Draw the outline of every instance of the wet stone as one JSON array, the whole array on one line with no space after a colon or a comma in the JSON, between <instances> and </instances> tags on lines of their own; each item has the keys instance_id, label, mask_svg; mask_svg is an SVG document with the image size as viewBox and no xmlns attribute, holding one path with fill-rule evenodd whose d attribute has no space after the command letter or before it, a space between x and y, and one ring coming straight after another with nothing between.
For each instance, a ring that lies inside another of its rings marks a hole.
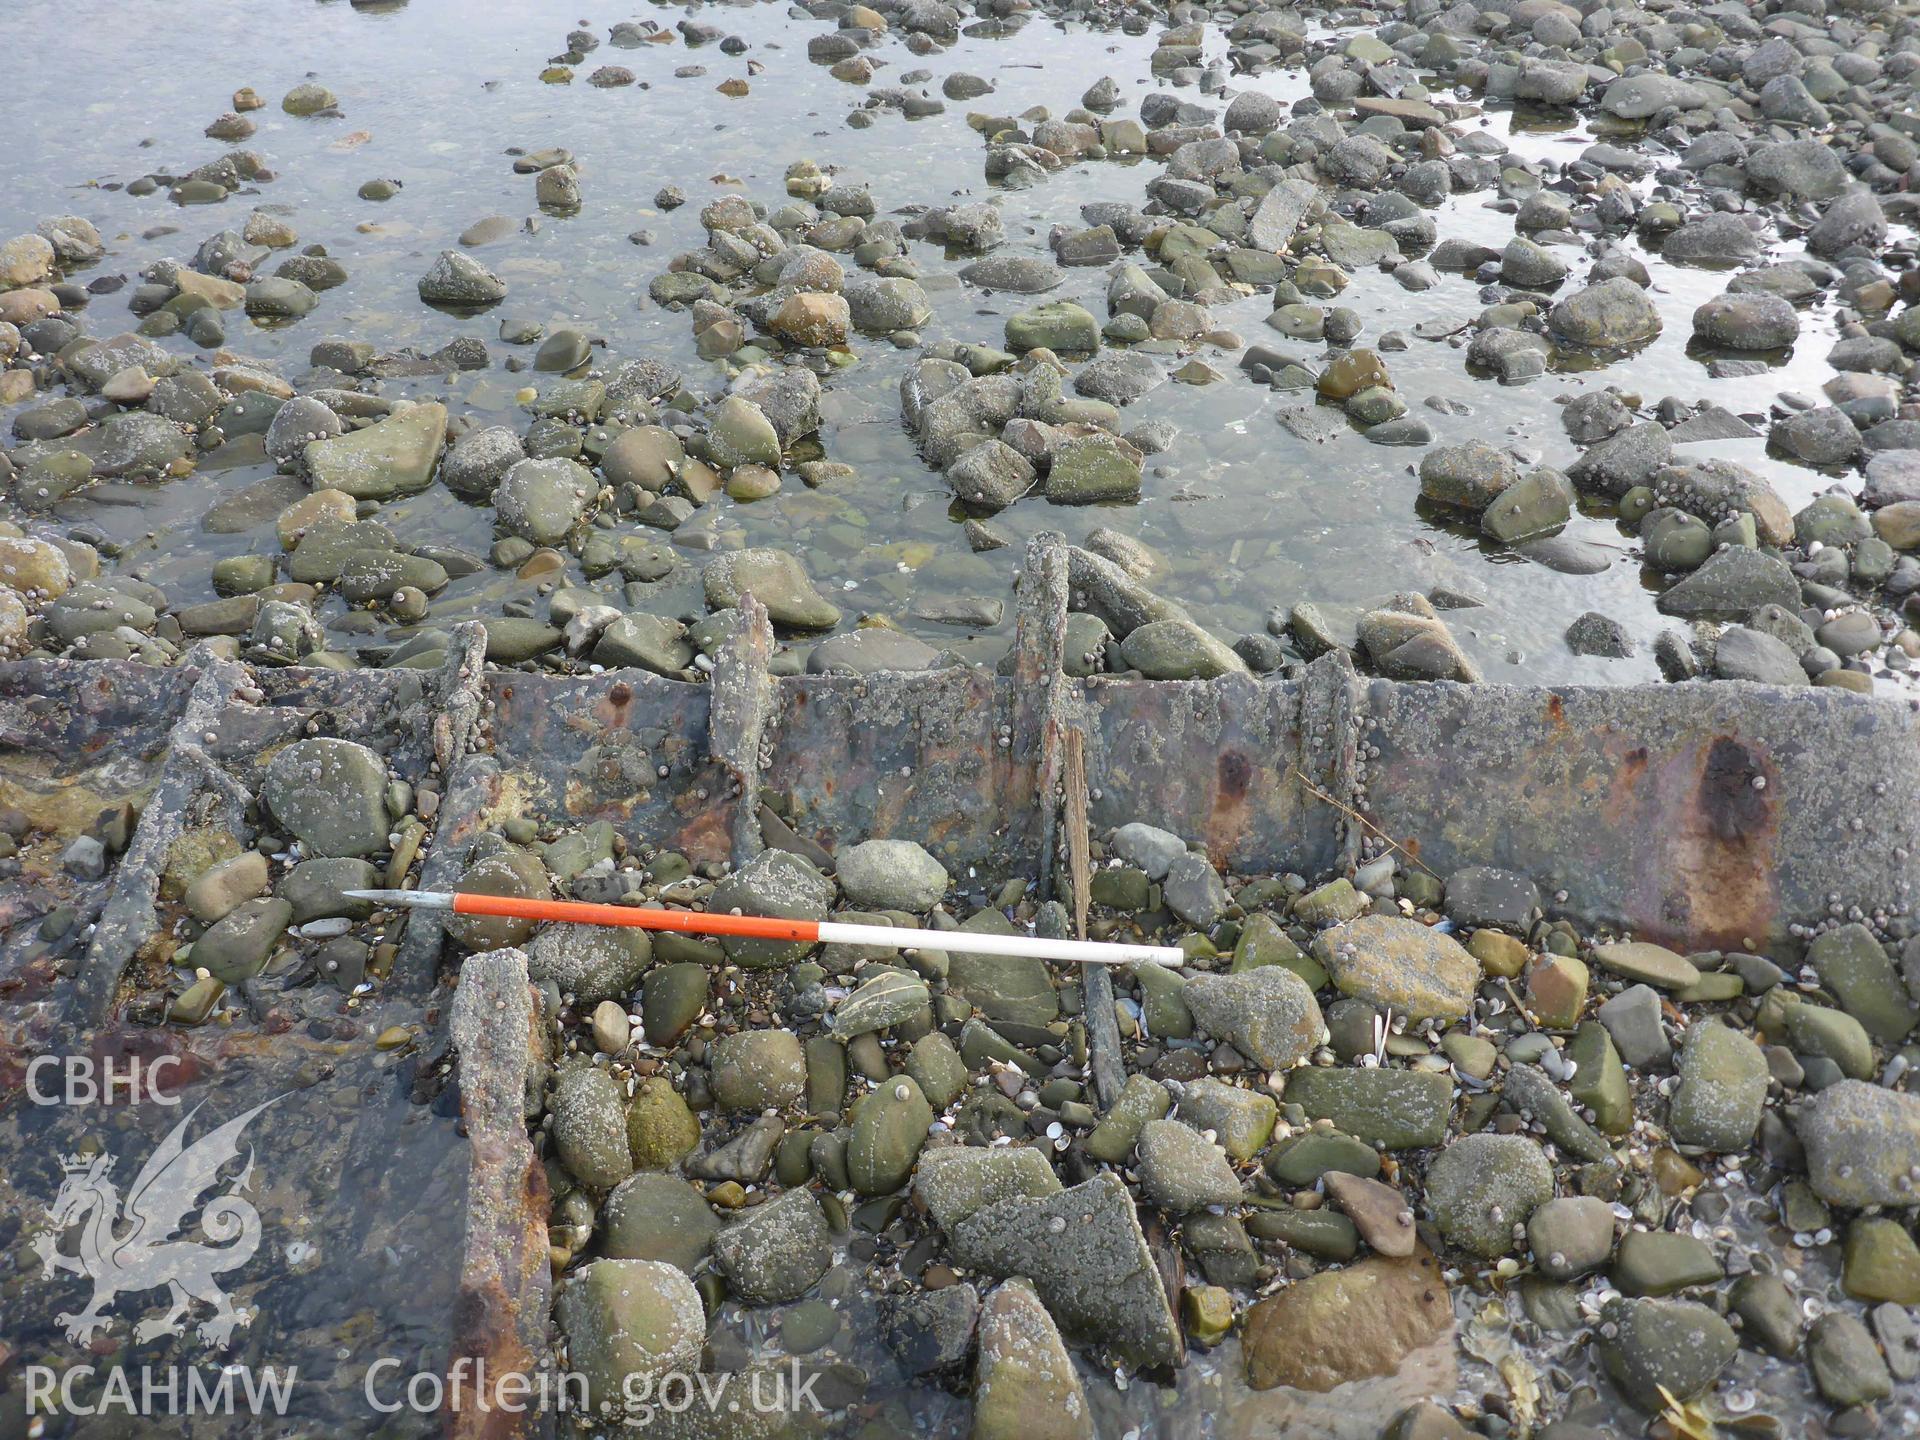
<instances>
[{"instance_id":1,"label":"wet stone","mask_svg":"<svg viewBox=\"0 0 1920 1440\"><path fill-rule=\"evenodd\" d=\"M1597 1017L1609 1034L1623 1062L1637 1070L1663 1068L1671 1058L1671 1047L1664 1028L1659 993L1648 985L1636 984L1623 991L1599 1007Z\"/></svg>"},{"instance_id":2,"label":"wet stone","mask_svg":"<svg viewBox=\"0 0 1920 1440\"><path fill-rule=\"evenodd\" d=\"M1426 1195L1442 1233L1451 1244L1488 1259L1507 1253L1512 1247L1514 1226L1524 1225L1534 1210L1554 1195L1553 1171L1537 1144L1523 1136L1467 1135L1443 1149L1427 1170Z\"/></svg>"},{"instance_id":3,"label":"wet stone","mask_svg":"<svg viewBox=\"0 0 1920 1440\"><path fill-rule=\"evenodd\" d=\"M233 908L194 943L193 962L227 985L236 984L260 974L292 917L292 906L278 898L246 900Z\"/></svg>"},{"instance_id":4,"label":"wet stone","mask_svg":"<svg viewBox=\"0 0 1920 1440\"><path fill-rule=\"evenodd\" d=\"M1194 1128L1211 1132L1230 1160L1242 1164L1262 1151L1273 1132L1277 1116L1276 1102L1269 1096L1208 1077L1184 1084L1179 1099L1178 1119Z\"/></svg>"},{"instance_id":5,"label":"wet stone","mask_svg":"<svg viewBox=\"0 0 1920 1440\"><path fill-rule=\"evenodd\" d=\"M1775 1356L1787 1358L1797 1353L1801 1343L1802 1323L1798 1301L1792 1291L1775 1276L1750 1274L1738 1279L1729 1291L1730 1308L1742 1321L1742 1334Z\"/></svg>"},{"instance_id":6,"label":"wet stone","mask_svg":"<svg viewBox=\"0 0 1920 1440\"><path fill-rule=\"evenodd\" d=\"M807 1190L791 1190L749 1212L746 1217L716 1234L711 1247L734 1292L751 1303L765 1304L797 1299L811 1289L830 1266L833 1252L830 1232L818 1202Z\"/></svg>"},{"instance_id":7,"label":"wet stone","mask_svg":"<svg viewBox=\"0 0 1920 1440\"><path fill-rule=\"evenodd\" d=\"M978 1294L973 1285L962 1283L890 1298L883 1302L882 1312L888 1346L906 1373L917 1375L947 1371L961 1363L971 1352L979 1305Z\"/></svg>"},{"instance_id":8,"label":"wet stone","mask_svg":"<svg viewBox=\"0 0 1920 1440\"><path fill-rule=\"evenodd\" d=\"M1920 1180L1920 1099L1849 1078L1827 1087L1799 1112L1795 1126L1806 1149L1809 1179L1816 1193L1828 1203L1856 1207L1868 1205L1909 1205Z\"/></svg>"},{"instance_id":9,"label":"wet stone","mask_svg":"<svg viewBox=\"0 0 1920 1440\"><path fill-rule=\"evenodd\" d=\"M855 1103L851 1113L847 1155L848 1170L854 1190L865 1195L889 1194L899 1189L906 1181L919 1154L933 1117L931 1109L912 1079L903 1076L886 1081Z\"/></svg>"},{"instance_id":10,"label":"wet stone","mask_svg":"<svg viewBox=\"0 0 1920 1440\"><path fill-rule=\"evenodd\" d=\"M1407 1354L1452 1334L1452 1303L1435 1258L1422 1252L1409 1259L1372 1258L1298 1282L1257 1304L1247 1313L1243 1351L1249 1385L1258 1391L1283 1386L1323 1393L1351 1381L1393 1374Z\"/></svg>"},{"instance_id":11,"label":"wet stone","mask_svg":"<svg viewBox=\"0 0 1920 1440\"><path fill-rule=\"evenodd\" d=\"M1730 1325L1712 1310L1693 1301L1621 1298L1606 1305L1601 1317L1612 1329L1601 1331L1600 1354L1606 1369L1628 1399L1645 1412L1657 1413L1665 1406L1662 1390L1683 1401L1703 1393L1732 1361L1739 1345Z\"/></svg>"},{"instance_id":12,"label":"wet stone","mask_svg":"<svg viewBox=\"0 0 1920 1440\"><path fill-rule=\"evenodd\" d=\"M1727 1026L1702 1020L1690 1029L1678 1063L1680 1083L1673 1095L1668 1127L1676 1142L1719 1151L1736 1151L1751 1144L1763 1112L1769 1076L1764 1056L1753 1042Z\"/></svg>"},{"instance_id":13,"label":"wet stone","mask_svg":"<svg viewBox=\"0 0 1920 1440\"><path fill-rule=\"evenodd\" d=\"M550 926L535 937L528 950L529 976L536 981L550 979L583 1006L606 1000L625 1000L652 959L652 946L647 931L578 925Z\"/></svg>"},{"instance_id":14,"label":"wet stone","mask_svg":"<svg viewBox=\"0 0 1920 1440\"><path fill-rule=\"evenodd\" d=\"M940 901L950 882L945 868L919 844L905 840L870 840L841 851L836 860L836 873L842 889L854 904L877 910L899 910L922 914Z\"/></svg>"},{"instance_id":15,"label":"wet stone","mask_svg":"<svg viewBox=\"0 0 1920 1440\"><path fill-rule=\"evenodd\" d=\"M1301 1068L1289 1073L1284 1098L1287 1104L1299 1104L1310 1119L1328 1119L1339 1131L1389 1150L1432 1147L1444 1142L1452 1105L1452 1082L1445 1074L1385 1069L1337 1068Z\"/></svg>"},{"instance_id":16,"label":"wet stone","mask_svg":"<svg viewBox=\"0 0 1920 1440\"><path fill-rule=\"evenodd\" d=\"M1834 993L1847 1013L1859 1020L1868 1033L1883 1044L1898 1045L1916 1024L1916 1001L1908 993L1880 943L1867 927L1857 923L1824 932L1808 947L1807 960L1826 987Z\"/></svg>"},{"instance_id":17,"label":"wet stone","mask_svg":"<svg viewBox=\"0 0 1920 1440\"><path fill-rule=\"evenodd\" d=\"M713 1043L711 1063L713 1093L717 1102L725 1109L755 1111L782 1107L797 1101L806 1090L807 1069L799 1038L787 1030L757 1030L725 1035Z\"/></svg>"},{"instance_id":18,"label":"wet stone","mask_svg":"<svg viewBox=\"0 0 1920 1440\"><path fill-rule=\"evenodd\" d=\"M690 1372L698 1365L705 1335L704 1309L694 1284L674 1266L658 1261L607 1258L596 1260L571 1273L556 1288L554 1315L568 1342L570 1363L584 1379L588 1404L620 1407L633 1377L657 1379L669 1374Z\"/></svg>"},{"instance_id":19,"label":"wet stone","mask_svg":"<svg viewBox=\"0 0 1920 1440\"><path fill-rule=\"evenodd\" d=\"M515 847L505 846L471 864L459 881L458 890L475 893L511 896L517 898L546 898L550 889L547 876L537 857ZM480 951L524 944L533 935L534 923L520 918L467 915L449 917L446 923L449 936L469 949Z\"/></svg>"},{"instance_id":20,"label":"wet stone","mask_svg":"<svg viewBox=\"0 0 1920 1440\"><path fill-rule=\"evenodd\" d=\"M975 1369L973 1433L977 1440L1022 1440L1037 1435L1047 1440L1092 1440L1095 1431L1081 1382L1054 1320L1035 1285L1017 1277L996 1288L979 1308L978 1351Z\"/></svg>"},{"instance_id":21,"label":"wet stone","mask_svg":"<svg viewBox=\"0 0 1920 1440\"><path fill-rule=\"evenodd\" d=\"M640 1172L619 1183L611 1193L601 1215L603 1253L610 1258L651 1260L668 1263L691 1275L705 1257L721 1226L703 1195L685 1180L659 1173Z\"/></svg>"},{"instance_id":22,"label":"wet stone","mask_svg":"<svg viewBox=\"0 0 1920 1440\"><path fill-rule=\"evenodd\" d=\"M420 298L428 303L458 309L485 307L504 299L507 292L506 283L473 258L457 251L443 251L417 285Z\"/></svg>"},{"instance_id":23,"label":"wet stone","mask_svg":"<svg viewBox=\"0 0 1920 1440\"><path fill-rule=\"evenodd\" d=\"M1634 1296L1666 1296L1685 1289L1715 1285L1723 1278L1722 1268L1708 1244L1690 1235L1638 1230L1628 1232L1621 1240L1610 1275L1623 1294Z\"/></svg>"},{"instance_id":24,"label":"wet stone","mask_svg":"<svg viewBox=\"0 0 1920 1440\"><path fill-rule=\"evenodd\" d=\"M1909 1309L1889 1303L1876 1306L1871 1313L1874 1329L1881 1343L1890 1372L1895 1380L1904 1383L1920 1377L1920 1324Z\"/></svg>"},{"instance_id":25,"label":"wet stone","mask_svg":"<svg viewBox=\"0 0 1920 1440\"><path fill-rule=\"evenodd\" d=\"M1128 1076L1118 1098L1087 1139L1089 1152L1105 1164L1120 1164L1132 1151L1140 1133L1146 1123L1164 1117L1172 1107L1171 1097L1165 1088L1148 1076L1136 1073Z\"/></svg>"},{"instance_id":26,"label":"wet stone","mask_svg":"<svg viewBox=\"0 0 1920 1440\"><path fill-rule=\"evenodd\" d=\"M926 1151L915 1179L915 1194L924 1202L935 1223L946 1232L986 1206L1017 1197L1040 1197L1059 1192L1061 1187L1045 1157L1039 1151L1021 1146L989 1148L949 1146Z\"/></svg>"},{"instance_id":27,"label":"wet stone","mask_svg":"<svg viewBox=\"0 0 1920 1440\"><path fill-rule=\"evenodd\" d=\"M626 1098L618 1082L603 1068L576 1062L561 1069L551 1096L554 1142L562 1163L577 1181L595 1190L609 1190L628 1177L634 1167L627 1141Z\"/></svg>"},{"instance_id":28,"label":"wet stone","mask_svg":"<svg viewBox=\"0 0 1920 1440\"><path fill-rule=\"evenodd\" d=\"M372 751L356 743L327 737L299 740L277 753L268 764L261 798L279 823L322 856L367 856L385 851L388 844L389 821L385 803L387 776L385 763Z\"/></svg>"},{"instance_id":29,"label":"wet stone","mask_svg":"<svg viewBox=\"0 0 1920 1440\"><path fill-rule=\"evenodd\" d=\"M625 1137L634 1170L663 1170L673 1165L697 1147L701 1138L700 1124L680 1094L662 1077L643 1080L625 1110Z\"/></svg>"},{"instance_id":30,"label":"wet stone","mask_svg":"<svg viewBox=\"0 0 1920 1440\"><path fill-rule=\"evenodd\" d=\"M1340 1172L1331 1172L1324 1177L1328 1196L1354 1223L1361 1236L1375 1253L1403 1259L1414 1254L1416 1241L1413 1213L1401 1192L1380 1182Z\"/></svg>"},{"instance_id":31,"label":"wet stone","mask_svg":"<svg viewBox=\"0 0 1920 1440\"><path fill-rule=\"evenodd\" d=\"M1242 1189L1222 1150L1188 1125L1175 1120L1152 1120L1143 1127L1137 1143L1138 1165L1143 1193L1155 1204L1171 1213L1182 1214L1209 1206L1235 1204Z\"/></svg>"},{"instance_id":32,"label":"wet stone","mask_svg":"<svg viewBox=\"0 0 1920 1440\"><path fill-rule=\"evenodd\" d=\"M1680 989L1697 982L1699 973L1685 958L1663 947L1644 942L1623 942L1593 947L1591 962L1608 972L1663 989Z\"/></svg>"},{"instance_id":33,"label":"wet stone","mask_svg":"<svg viewBox=\"0 0 1920 1440\"><path fill-rule=\"evenodd\" d=\"M1528 877L1517 872L1486 867L1469 867L1452 873L1447 879L1445 895L1446 913L1456 924L1473 929L1491 926L1517 933L1525 931L1540 910L1539 890Z\"/></svg>"},{"instance_id":34,"label":"wet stone","mask_svg":"<svg viewBox=\"0 0 1920 1440\"><path fill-rule=\"evenodd\" d=\"M1557 1280L1573 1280L1606 1264L1613 1250L1615 1223L1611 1204L1597 1197L1579 1196L1550 1199L1534 1210L1527 1223L1528 1241L1536 1263L1546 1275Z\"/></svg>"},{"instance_id":35,"label":"wet stone","mask_svg":"<svg viewBox=\"0 0 1920 1440\"><path fill-rule=\"evenodd\" d=\"M1111 1348L1138 1366L1172 1363L1179 1355L1176 1327L1127 1190L1111 1171L1054 1196L1038 1199L1012 1199L987 1206L957 1226L950 1239L959 1262L994 1275L1021 1274L1031 1279L1050 1314L1070 1332Z\"/></svg>"},{"instance_id":36,"label":"wet stone","mask_svg":"<svg viewBox=\"0 0 1920 1440\"><path fill-rule=\"evenodd\" d=\"M1266 966L1236 974L1200 976L1189 982L1182 993L1197 1025L1207 1033L1228 1041L1262 1069L1281 1070L1308 1054L1319 1041L1325 1024L1314 996L1299 977L1283 966Z\"/></svg>"},{"instance_id":37,"label":"wet stone","mask_svg":"<svg viewBox=\"0 0 1920 1440\"><path fill-rule=\"evenodd\" d=\"M1809 1329L1805 1348L1816 1386L1829 1403L1841 1407L1861 1405L1888 1398L1892 1392L1892 1378L1871 1333L1860 1319L1851 1313L1835 1310L1818 1317Z\"/></svg>"},{"instance_id":38,"label":"wet stone","mask_svg":"<svg viewBox=\"0 0 1920 1440\"><path fill-rule=\"evenodd\" d=\"M1842 1286L1855 1299L1905 1306L1920 1305L1920 1246L1898 1221L1885 1217L1862 1217L1853 1221L1846 1233Z\"/></svg>"},{"instance_id":39,"label":"wet stone","mask_svg":"<svg viewBox=\"0 0 1920 1440\"><path fill-rule=\"evenodd\" d=\"M1480 976L1480 965L1455 939L1432 928L1397 916L1367 915L1324 931L1314 941L1313 952L1343 993L1388 1005L1411 1020L1462 1017L1469 1011Z\"/></svg>"}]
</instances>

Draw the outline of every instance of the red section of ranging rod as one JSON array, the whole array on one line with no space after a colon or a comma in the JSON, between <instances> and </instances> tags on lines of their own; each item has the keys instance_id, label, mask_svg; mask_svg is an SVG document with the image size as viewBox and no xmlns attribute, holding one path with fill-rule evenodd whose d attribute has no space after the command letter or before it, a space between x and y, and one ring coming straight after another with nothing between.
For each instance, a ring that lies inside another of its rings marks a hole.
<instances>
[{"instance_id":1,"label":"red section of ranging rod","mask_svg":"<svg viewBox=\"0 0 1920 1440\"><path fill-rule=\"evenodd\" d=\"M598 925L812 943L819 941L818 922L753 916L641 908L582 902L548 900L457 892L453 896L453 913L516 918L538 921Z\"/></svg>"}]
</instances>

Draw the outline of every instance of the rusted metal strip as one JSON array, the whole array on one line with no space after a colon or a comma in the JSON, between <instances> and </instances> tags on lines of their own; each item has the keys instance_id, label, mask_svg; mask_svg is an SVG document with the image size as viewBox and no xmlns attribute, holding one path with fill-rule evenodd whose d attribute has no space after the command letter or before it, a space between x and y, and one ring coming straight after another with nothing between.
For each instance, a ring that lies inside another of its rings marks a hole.
<instances>
[{"instance_id":1,"label":"rusted metal strip","mask_svg":"<svg viewBox=\"0 0 1920 1440\"><path fill-rule=\"evenodd\" d=\"M1110 969L1101 965L1082 965L1083 1014L1096 1101L1104 1112L1117 1099L1125 1078ZM1065 824L1073 891L1073 910L1076 936L1085 939L1090 895L1089 829L1083 731L1075 727L1064 732L1064 773Z\"/></svg>"},{"instance_id":2,"label":"rusted metal strip","mask_svg":"<svg viewBox=\"0 0 1920 1440\"><path fill-rule=\"evenodd\" d=\"M980 667L958 667L922 672L861 675L807 675L780 679L763 783L790 800L795 832L829 849L870 838L903 837L921 842L956 874L978 868L983 876L1031 873L1036 854L1035 758L1014 741L1015 684Z\"/></svg>"},{"instance_id":3,"label":"rusted metal strip","mask_svg":"<svg viewBox=\"0 0 1920 1440\"><path fill-rule=\"evenodd\" d=\"M446 659L436 677L432 695L431 739L434 768L449 782L476 739L485 696L485 628L475 621L456 625Z\"/></svg>"},{"instance_id":4,"label":"rusted metal strip","mask_svg":"<svg viewBox=\"0 0 1920 1440\"><path fill-rule=\"evenodd\" d=\"M723 860L731 854L733 813L728 787L708 760L709 709L715 687L673 681L636 669L576 677L497 671L482 676L490 731L484 749L474 742L449 774L432 843L421 868L421 889L456 890L478 836L518 815L538 825L570 828L605 820L632 845L677 850L695 864ZM433 984L439 969L445 920L435 912L414 911L403 939L398 968L415 988Z\"/></svg>"},{"instance_id":5,"label":"rusted metal strip","mask_svg":"<svg viewBox=\"0 0 1920 1440\"><path fill-rule=\"evenodd\" d=\"M774 640L767 611L751 594L742 595L736 622L716 658L711 684L708 748L719 782L731 792L730 859L735 868L745 865L765 847L757 814L768 727L773 716L772 685L768 671Z\"/></svg>"},{"instance_id":6,"label":"rusted metal strip","mask_svg":"<svg viewBox=\"0 0 1920 1440\"><path fill-rule=\"evenodd\" d=\"M217 658L204 648L190 659L200 675L171 734L158 785L142 812L121 861L66 1006L67 1022L85 1028L105 1022L113 1006L123 974L137 953L157 934L156 903L160 880L173 844L189 824L216 824L242 835L248 832L244 813L251 798L245 787L223 771L208 749L217 737L220 717L238 702L234 694L250 678L244 666Z\"/></svg>"},{"instance_id":7,"label":"rusted metal strip","mask_svg":"<svg viewBox=\"0 0 1920 1440\"><path fill-rule=\"evenodd\" d=\"M1013 663L1013 743L1022 755L1036 756L1037 782L1030 803L1037 808L1040 840L1037 868L1038 895L1042 901L1052 898L1059 817L1062 740L1068 689L1064 668L1065 626L1068 605L1069 561L1062 537L1045 531L1029 542L1020 578Z\"/></svg>"},{"instance_id":8,"label":"rusted metal strip","mask_svg":"<svg viewBox=\"0 0 1920 1440\"><path fill-rule=\"evenodd\" d=\"M1307 664L1297 687L1299 767L1302 776L1312 786L1337 803L1309 811L1315 828L1329 827L1335 858L1333 868L1350 874L1358 860L1365 831L1338 805L1357 810L1357 765L1365 693L1345 652L1332 651Z\"/></svg>"},{"instance_id":9,"label":"rusted metal strip","mask_svg":"<svg viewBox=\"0 0 1920 1440\"><path fill-rule=\"evenodd\" d=\"M0 805L19 812L54 852L91 827L105 810L129 804L144 811L163 774L169 737L200 674L186 665L160 670L130 662L35 660L0 666ZM66 1018L73 990L59 957L46 948L39 923L47 914L69 905L80 922L92 923L111 896L117 868L97 880L44 864L21 865L0 878L0 1108L20 1094L26 1057L72 1035Z\"/></svg>"},{"instance_id":10,"label":"rusted metal strip","mask_svg":"<svg viewBox=\"0 0 1920 1440\"><path fill-rule=\"evenodd\" d=\"M491 766L482 766L485 775L473 771L473 752L485 703L485 629L475 621L455 626L452 645L431 689L429 729L431 763L442 782L440 814L421 865L421 888L452 886L464 867L473 837L471 829L460 831L478 812L474 797L489 790ZM408 913L393 974L410 992L421 993L435 985L445 928L444 917L437 912L415 911Z\"/></svg>"},{"instance_id":11,"label":"rusted metal strip","mask_svg":"<svg viewBox=\"0 0 1920 1440\"><path fill-rule=\"evenodd\" d=\"M490 756L469 754L455 768L448 788L444 792L435 835L420 868L420 889L454 890L467 865L473 845L501 792L499 767ZM440 959L445 933L445 917L441 912L417 910L408 913L394 970L395 978L411 992L430 990L439 978Z\"/></svg>"},{"instance_id":12,"label":"rusted metal strip","mask_svg":"<svg viewBox=\"0 0 1920 1440\"><path fill-rule=\"evenodd\" d=\"M547 1224L550 1199L545 1172L529 1138L529 1121L537 1117L538 1078L546 1062L546 1032L522 951L505 949L473 955L464 962L451 1006L450 1030L457 1057L461 1115L469 1153L461 1279L451 1322L448 1370L468 1360L466 1390L447 1386L443 1433L451 1440L515 1440L552 1433L555 1418L538 1406L521 1405L517 1413L475 1386L476 1380L535 1376L549 1359L547 1340L552 1287Z\"/></svg>"}]
</instances>

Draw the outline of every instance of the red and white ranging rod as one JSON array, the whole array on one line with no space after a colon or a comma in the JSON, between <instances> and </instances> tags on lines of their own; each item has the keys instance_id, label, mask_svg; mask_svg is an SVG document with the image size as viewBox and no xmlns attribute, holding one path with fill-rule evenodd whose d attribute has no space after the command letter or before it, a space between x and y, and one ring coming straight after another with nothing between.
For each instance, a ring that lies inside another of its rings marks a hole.
<instances>
[{"instance_id":1,"label":"red and white ranging rod","mask_svg":"<svg viewBox=\"0 0 1920 1440\"><path fill-rule=\"evenodd\" d=\"M1187 957L1179 947L1125 944L947 930L880 926L661 909L456 892L373 889L343 891L343 895L385 907L439 910L458 914L630 928L714 936L732 936L807 943L832 943L1025 957L1070 963L1182 965Z\"/></svg>"}]
</instances>

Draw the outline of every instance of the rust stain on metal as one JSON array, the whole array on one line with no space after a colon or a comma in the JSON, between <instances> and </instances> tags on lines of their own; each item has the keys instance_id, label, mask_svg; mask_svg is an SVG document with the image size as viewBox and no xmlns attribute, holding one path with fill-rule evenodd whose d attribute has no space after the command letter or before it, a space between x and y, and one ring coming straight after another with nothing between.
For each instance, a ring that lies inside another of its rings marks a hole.
<instances>
[{"instance_id":1,"label":"rust stain on metal","mask_svg":"<svg viewBox=\"0 0 1920 1440\"><path fill-rule=\"evenodd\" d=\"M727 813L723 806L702 806L678 832L677 847L692 860L717 860L725 857L729 853L730 839Z\"/></svg>"},{"instance_id":2,"label":"rust stain on metal","mask_svg":"<svg viewBox=\"0 0 1920 1440\"><path fill-rule=\"evenodd\" d=\"M1648 748L1641 746L1628 752L1615 763L1605 799L1603 815L1608 825L1618 825L1639 809L1643 802L1639 791L1649 769L1650 759ZM1588 781L1586 788L1597 788L1598 776Z\"/></svg>"},{"instance_id":3,"label":"rust stain on metal","mask_svg":"<svg viewBox=\"0 0 1920 1440\"><path fill-rule=\"evenodd\" d=\"M1717 838L1724 842L1743 841L1765 826L1772 810L1765 784L1755 785L1756 780L1764 781L1764 769L1756 755L1742 743L1730 737L1717 737L1709 748L1697 793L1702 811Z\"/></svg>"},{"instance_id":4,"label":"rust stain on metal","mask_svg":"<svg viewBox=\"0 0 1920 1440\"><path fill-rule=\"evenodd\" d=\"M542 1360L524 1338L536 1319L525 1314L527 1296L543 1302L548 1292L543 1272L549 1265L545 1217L550 1204L544 1172L537 1163L525 1166L519 1189L519 1214L502 1218L485 1238L498 1268L476 1281L474 1266L468 1266L451 1314L451 1359L471 1358L477 1363L471 1374L492 1377L532 1374ZM470 1387L457 1409L451 1405L443 1412L443 1434L454 1440L503 1440L538 1433L538 1424L526 1413L515 1414L498 1403L499 1396L486 1397L493 1402L482 1407ZM475 1145L475 1168L507 1168L520 1160L495 1143Z\"/></svg>"},{"instance_id":5,"label":"rust stain on metal","mask_svg":"<svg viewBox=\"0 0 1920 1440\"><path fill-rule=\"evenodd\" d=\"M623 680L615 683L608 691L603 702L594 707L594 719L605 728L625 728L631 715L631 706L634 692L631 685Z\"/></svg>"},{"instance_id":6,"label":"rust stain on metal","mask_svg":"<svg viewBox=\"0 0 1920 1440\"><path fill-rule=\"evenodd\" d=\"M1558 693L1548 693L1546 704L1546 720L1556 730L1565 730L1569 727L1566 720L1564 701Z\"/></svg>"},{"instance_id":7,"label":"rust stain on metal","mask_svg":"<svg viewBox=\"0 0 1920 1440\"><path fill-rule=\"evenodd\" d=\"M1235 750L1225 750L1218 756L1215 766L1215 780L1208 810L1207 833L1207 849L1216 864L1227 864L1244 838L1250 817L1250 797L1256 776L1253 765L1245 755Z\"/></svg>"},{"instance_id":8,"label":"rust stain on metal","mask_svg":"<svg viewBox=\"0 0 1920 1440\"><path fill-rule=\"evenodd\" d=\"M1774 878L1774 855L1779 816L1769 763L1763 753L1736 737L1721 735L1687 757L1694 772L1691 785L1670 796L1679 803L1661 817L1670 828L1667 845L1660 847L1664 870L1661 920L1673 935L1696 943L1736 947L1770 931L1780 901Z\"/></svg>"},{"instance_id":9,"label":"rust stain on metal","mask_svg":"<svg viewBox=\"0 0 1920 1440\"><path fill-rule=\"evenodd\" d=\"M469 961L455 996L452 1029L461 1058L460 1101L468 1144L467 1212L460 1285L450 1316L449 1363L469 1357L479 1363L467 1373L477 1378L531 1373L543 1361L552 1294L551 1257L547 1219L552 1204L545 1169L529 1140L524 1123L524 1091L528 1064L547 1062L544 1022L526 987L524 960L515 952L503 952L512 959ZM510 1440L550 1432L549 1418L524 1405L516 1413L471 1386L463 1394L450 1387L440 1416L442 1433L451 1440Z\"/></svg>"}]
</instances>

